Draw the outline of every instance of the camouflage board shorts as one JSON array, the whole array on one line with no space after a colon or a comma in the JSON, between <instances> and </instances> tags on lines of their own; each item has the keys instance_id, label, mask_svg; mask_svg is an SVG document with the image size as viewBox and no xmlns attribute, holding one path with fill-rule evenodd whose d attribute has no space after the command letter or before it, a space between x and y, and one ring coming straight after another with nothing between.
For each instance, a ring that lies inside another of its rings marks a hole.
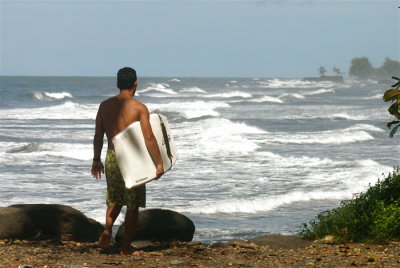
<instances>
[{"instance_id":1,"label":"camouflage board shorts","mask_svg":"<svg viewBox=\"0 0 400 268\"><path fill-rule=\"evenodd\" d=\"M140 186L132 189L126 189L124 181L120 171L117 165L115 150L108 150L105 163L105 169L107 185L106 202L107 206L116 205L126 205L128 209L134 209L140 207L145 207L146 201L146 190L145 185Z\"/></svg>"}]
</instances>

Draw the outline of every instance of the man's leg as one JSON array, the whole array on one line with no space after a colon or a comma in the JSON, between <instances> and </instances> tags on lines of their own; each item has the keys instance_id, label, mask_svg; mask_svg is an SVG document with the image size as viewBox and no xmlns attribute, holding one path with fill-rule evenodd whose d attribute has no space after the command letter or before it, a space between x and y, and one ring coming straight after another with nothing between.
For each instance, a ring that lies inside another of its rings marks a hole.
<instances>
[{"instance_id":1,"label":"man's leg","mask_svg":"<svg viewBox=\"0 0 400 268\"><path fill-rule=\"evenodd\" d=\"M132 253L132 249L130 245L137 227L138 218L139 210L137 206L136 208L132 209L127 209L125 219L125 229L122 244L121 250L121 254L130 254Z\"/></svg>"},{"instance_id":2,"label":"man's leg","mask_svg":"<svg viewBox=\"0 0 400 268\"><path fill-rule=\"evenodd\" d=\"M113 225L121 210L122 206L118 205L112 205L108 207L107 206L105 227L101 236L100 237L99 242L99 246L104 250L108 249L111 240L112 234L112 229Z\"/></svg>"}]
</instances>

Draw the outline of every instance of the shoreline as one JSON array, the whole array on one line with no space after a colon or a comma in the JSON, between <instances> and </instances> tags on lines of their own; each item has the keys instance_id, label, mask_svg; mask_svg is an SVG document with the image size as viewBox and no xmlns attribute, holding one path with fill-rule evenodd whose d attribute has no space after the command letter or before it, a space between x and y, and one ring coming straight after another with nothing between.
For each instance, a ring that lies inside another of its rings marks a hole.
<instances>
[{"instance_id":1,"label":"shoreline","mask_svg":"<svg viewBox=\"0 0 400 268\"><path fill-rule=\"evenodd\" d=\"M153 243L149 241L135 241L131 244L138 250L135 255L127 256L119 255L118 246L114 245L108 253L101 252L96 243L85 243L69 241L63 241L59 242L47 240L36 241L20 240L0 240L0 262L3 267L41 267L45 268L56 267L180 267L352 267L356 266L389 267L398 267L400 263L400 241L393 241L386 244L353 243L333 244L307 241L303 244L294 244L294 240L302 240L293 236L269 235L261 237L257 237L249 240L234 240L227 242L219 242L209 245L199 242L187 242ZM268 239L270 244L266 243Z\"/></svg>"}]
</instances>

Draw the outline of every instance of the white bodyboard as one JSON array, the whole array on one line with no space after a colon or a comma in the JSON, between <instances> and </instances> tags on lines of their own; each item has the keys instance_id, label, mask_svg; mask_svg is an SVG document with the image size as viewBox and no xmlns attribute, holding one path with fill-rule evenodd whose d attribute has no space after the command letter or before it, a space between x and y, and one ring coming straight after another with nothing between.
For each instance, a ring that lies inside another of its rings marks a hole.
<instances>
[{"instance_id":1,"label":"white bodyboard","mask_svg":"<svg viewBox=\"0 0 400 268\"><path fill-rule=\"evenodd\" d=\"M115 149L117 162L119 168L124 179L126 188L132 188L146 183L156 178L156 168L146 147L141 129L140 122L136 121L128 126L127 128L116 135L112 140ZM166 172L171 169L177 158L175 143L166 117L160 114L150 114L150 123L160 151L163 162L164 170Z\"/></svg>"}]
</instances>

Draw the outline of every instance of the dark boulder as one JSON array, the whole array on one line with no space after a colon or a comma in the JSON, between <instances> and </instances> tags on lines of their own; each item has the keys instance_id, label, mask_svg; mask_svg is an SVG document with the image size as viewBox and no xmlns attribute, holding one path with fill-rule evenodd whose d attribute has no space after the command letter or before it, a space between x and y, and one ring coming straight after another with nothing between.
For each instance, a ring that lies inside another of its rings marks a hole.
<instances>
[{"instance_id":1,"label":"dark boulder","mask_svg":"<svg viewBox=\"0 0 400 268\"><path fill-rule=\"evenodd\" d=\"M88 218L81 212L69 206L53 204L24 204L22 205L13 205L12 208L18 208L23 210L30 218L32 223L36 229L40 230L41 238L47 238L59 240L88 241L97 241L103 229L102 225L92 219Z\"/></svg>"},{"instance_id":2,"label":"dark boulder","mask_svg":"<svg viewBox=\"0 0 400 268\"><path fill-rule=\"evenodd\" d=\"M134 237L134 240L146 240L163 242L172 241L183 241L188 242L192 241L195 227L192 221L187 217L174 211L159 209L147 209L149 210L140 211L138 222ZM119 228L115 238L117 242L122 240L122 239L125 228L124 223Z\"/></svg>"},{"instance_id":3,"label":"dark boulder","mask_svg":"<svg viewBox=\"0 0 400 268\"><path fill-rule=\"evenodd\" d=\"M7 239L11 238L22 239L28 239L33 237L37 235L39 230L36 229L29 216L25 210L19 208L5 207L0 207L0 239Z\"/></svg>"}]
</instances>

